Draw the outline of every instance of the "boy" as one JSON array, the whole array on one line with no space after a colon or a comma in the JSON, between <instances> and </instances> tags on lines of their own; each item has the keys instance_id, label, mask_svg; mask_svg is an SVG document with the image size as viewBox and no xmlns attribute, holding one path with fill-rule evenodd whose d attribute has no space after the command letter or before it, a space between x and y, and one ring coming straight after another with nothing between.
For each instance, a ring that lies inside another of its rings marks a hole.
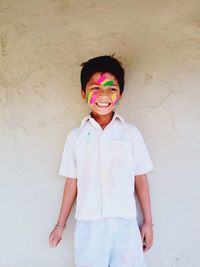
<instances>
[{"instance_id":1,"label":"boy","mask_svg":"<svg viewBox=\"0 0 200 267\"><path fill-rule=\"evenodd\" d=\"M63 199L58 221L49 237L50 246L57 246L62 237L62 233L66 225L66 221L77 195L76 212L75 217L76 221L74 237L75 263L77 267L120 267L125 266L146 267L143 251L147 251L152 245L153 240L152 221L147 173L154 168L140 131L133 125L126 122L115 110L122 96L124 88L124 70L120 62L112 56L100 56L82 63L81 77L82 97L89 106L91 110L90 114L83 119L79 127L75 128L68 134L63 151L59 174L67 177L64 192ZM137 224L134 194L134 189L136 190L143 214L143 223L140 230Z\"/></svg>"}]
</instances>

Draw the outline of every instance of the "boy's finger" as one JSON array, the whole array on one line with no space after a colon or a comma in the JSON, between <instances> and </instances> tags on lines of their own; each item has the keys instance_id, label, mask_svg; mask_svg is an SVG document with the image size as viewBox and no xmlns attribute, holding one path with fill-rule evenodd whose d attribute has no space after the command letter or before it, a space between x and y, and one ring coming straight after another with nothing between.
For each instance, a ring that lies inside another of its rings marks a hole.
<instances>
[{"instance_id":1,"label":"boy's finger","mask_svg":"<svg viewBox=\"0 0 200 267\"><path fill-rule=\"evenodd\" d=\"M147 235L146 236L146 240L147 244L152 244L153 241L151 236Z\"/></svg>"},{"instance_id":2,"label":"boy's finger","mask_svg":"<svg viewBox=\"0 0 200 267\"><path fill-rule=\"evenodd\" d=\"M140 232L142 240L144 239L145 234L143 230L142 231L142 228Z\"/></svg>"},{"instance_id":3,"label":"boy's finger","mask_svg":"<svg viewBox=\"0 0 200 267\"><path fill-rule=\"evenodd\" d=\"M49 242L52 242L53 240L53 235L50 235L49 238Z\"/></svg>"},{"instance_id":4,"label":"boy's finger","mask_svg":"<svg viewBox=\"0 0 200 267\"><path fill-rule=\"evenodd\" d=\"M146 251L150 249L152 245L152 242L148 242L148 240L145 244L144 249L144 251Z\"/></svg>"},{"instance_id":5,"label":"boy's finger","mask_svg":"<svg viewBox=\"0 0 200 267\"><path fill-rule=\"evenodd\" d=\"M50 247L54 247L58 244L57 243L55 239L53 239L50 244L52 246Z\"/></svg>"},{"instance_id":6,"label":"boy's finger","mask_svg":"<svg viewBox=\"0 0 200 267\"><path fill-rule=\"evenodd\" d=\"M51 243L55 243L55 241L56 241L54 237L51 238Z\"/></svg>"}]
</instances>

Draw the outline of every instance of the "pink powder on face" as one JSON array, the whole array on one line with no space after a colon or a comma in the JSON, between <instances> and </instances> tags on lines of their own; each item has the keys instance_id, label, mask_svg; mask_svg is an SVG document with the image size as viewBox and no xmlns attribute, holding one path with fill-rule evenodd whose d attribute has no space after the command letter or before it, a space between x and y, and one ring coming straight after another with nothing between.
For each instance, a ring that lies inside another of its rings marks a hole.
<instances>
[{"instance_id":1,"label":"pink powder on face","mask_svg":"<svg viewBox=\"0 0 200 267\"><path fill-rule=\"evenodd\" d=\"M105 75L102 75L98 80L96 83L100 85L104 85L105 86L109 85L113 85L114 81L113 83L113 80L109 80Z\"/></svg>"},{"instance_id":2,"label":"pink powder on face","mask_svg":"<svg viewBox=\"0 0 200 267\"><path fill-rule=\"evenodd\" d=\"M94 92L96 91L91 91L89 92L88 92L86 97L86 101L88 104L93 105L94 104L96 99L99 94L99 92L98 91Z\"/></svg>"},{"instance_id":3,"label":"pink powder on face","mask_svg":"<svg viewBox=\"0 0 200 267\"><path fill-rule=\"evenodd\" d=\"M106 79L105 75L103 75L98 79L99 80L95 83L100 84Z\"/></svg>"}]
</instances>

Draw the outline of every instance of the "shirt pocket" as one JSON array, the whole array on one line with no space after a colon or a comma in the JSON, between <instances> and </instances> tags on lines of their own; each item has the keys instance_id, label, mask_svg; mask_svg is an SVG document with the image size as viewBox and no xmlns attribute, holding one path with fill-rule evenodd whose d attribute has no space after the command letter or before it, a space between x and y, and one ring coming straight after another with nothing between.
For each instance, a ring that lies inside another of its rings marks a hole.
<instances>
[{"instance_id":1,"label":"shirt pocket","mask_svg":"<svg viewBox=\"0 0 200 267\"><path fill-rule=\"evenodd\" d=\"M109 164L111 169L115 170L133 170L133 158L131 146L131 142L127 141L119 140L111 140L109 146Z\"/></svg>"},{"instance_id":2,"label":"shirt pocket","mask_svg":"<svg viewBox=\"0 0 200 267\"><path fill-rule=\"evenodd\" d=\"M94 165L97 159L97 155L98 151L97 152L98 146L98 144L95 139L96 138L88 137L87 136L83 138L77 143L77 159L78 169L82 172L89 172L90 169L91 171L91 166Z\"/></svg>"}]
</instances>

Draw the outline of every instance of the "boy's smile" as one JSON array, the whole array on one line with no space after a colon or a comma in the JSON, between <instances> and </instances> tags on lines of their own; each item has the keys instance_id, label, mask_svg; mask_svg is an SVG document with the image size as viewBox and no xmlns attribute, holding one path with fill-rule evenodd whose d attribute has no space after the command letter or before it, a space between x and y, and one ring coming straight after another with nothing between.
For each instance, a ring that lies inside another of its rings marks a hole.
<instances>
[{"instance_id":1,"label":"boy's smile","mask_svg":"<svg viewBox=\"0 0 200 267\"><path fill-rule=\"evenodd\" d=\"M120 98L121 98L119 85L117 80L112 74L105 72L107 73L101 74L100 72L96 72L98 73L93 74L88 82L86 86L85 92L81 91L82 96L86 101L90 107L93 113L95 113L99 115L105 115L113 112L113 111L115 107L119 102Z\"/></svg>"}]
</instances>

